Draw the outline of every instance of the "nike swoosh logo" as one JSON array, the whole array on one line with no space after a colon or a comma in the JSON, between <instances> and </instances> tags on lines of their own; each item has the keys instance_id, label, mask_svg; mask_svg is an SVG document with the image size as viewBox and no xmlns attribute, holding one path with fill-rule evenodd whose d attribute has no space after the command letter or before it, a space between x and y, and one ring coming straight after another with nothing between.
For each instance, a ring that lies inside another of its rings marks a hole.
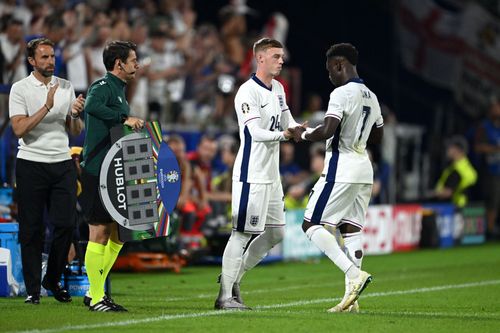
<instances>
[{"instance_id":1,"label":"nike swoosh logo","mask_svg":"<svg viewBox=\"0 0 500 333\"><path fill-rule=\"evenodd\" d=\"M265 103L267 104L261 105L261 108L265 108L269 103Z\"/></svg>"}]
</instances>

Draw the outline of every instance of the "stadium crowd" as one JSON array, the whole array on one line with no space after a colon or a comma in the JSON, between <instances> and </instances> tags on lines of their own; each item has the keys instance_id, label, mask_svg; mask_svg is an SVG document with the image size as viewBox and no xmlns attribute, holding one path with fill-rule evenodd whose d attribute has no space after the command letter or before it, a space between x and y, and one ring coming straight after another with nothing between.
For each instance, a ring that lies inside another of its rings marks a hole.
<instances>
[{"instance_id":1,"label":"stadium crowd","mask_svg":"<svg viewBox=\"0 0 500 333\"><path fill-rule=\"evenodd\" d=\"M74 0L25 1L5 0L0 4L0 64L2 71L0 84L7 86L27 76L31 69L25 61L26 42L41 35L55 42L56 65L54 74L71 82L77 94L86 92L91 83L105 74L102 56L104 46L111 40L128 40L137 44L140 67L136 80L127 87L127 98L130 102L131 114L146 120L158 120L169 134L165 138L174 151L182 168L183 186L177 209L184 241L188 247L203 246L205 235L212 239L222 232L230 233L230 211L231 171L238 145L236 120L233 101L235 92L254 70L255 66L252 54L252 45L261 36L271 36L286 45L288 22L282 13L271 13L263 31L248 31L247 20L254 13L243 1L235 1L220 9L218 22L197 22L197 14L191 0L152 0L130 1L92 0L88 1ZM281 146L281 171L287 208L304 208L311 188L321 173L325 147L321 145L295 145L287 143ZM374 203L386 203L390 201L391 177L395 177L395 131L387 130L382 148L372 152L376 173ZM487 161L476 167L488 169L496 180L493 184L480 178L498 197L499 143L488 143L489 137L485 130L479 130L470 140L471 152L477 153L477 161ZM292 110L295 117L321 121L325 106L319 94L310 93L303 112ZM203 134L192 152L185 137L175 132L179 129L192 129L202 132L213 128L216 135ZM498 102L494 102L490 116L480 128L498 128ZM6 125L8 117L7 94L0 94L0 125ZM489 233L496 233L495 201L489 205ZM287 97L300 92L290 91L291 83L285 69L278 80L284 85ZM385 107L386 127L396 126L395 115ZM486 198L480 190L477 198ZM301 155L296 154L298 147L302 149Z\"/></svg>"}]
</instances>

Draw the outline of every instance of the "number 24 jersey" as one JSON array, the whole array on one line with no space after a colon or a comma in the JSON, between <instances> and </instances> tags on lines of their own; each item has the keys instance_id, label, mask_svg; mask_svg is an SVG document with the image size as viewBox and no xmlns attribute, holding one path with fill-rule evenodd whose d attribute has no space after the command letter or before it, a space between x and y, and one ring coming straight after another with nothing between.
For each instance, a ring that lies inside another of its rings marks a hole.
<instances>
[{"instance_id":1,"label":"number 24 jersey","mask_svg":"<svg viewBox=\"0 0 500 333\"><path fill-rule=\"evenodd\" d=\"M271 183L280 180L279 167L279 141L285 140L282 129L298 125L294 120L287 105L283 86L277 81L273 79L269 88L253 74L250 79L241 85L235 97L235 108L238 120L240 141L240 146L233 170L233 180L251 183Z\"/></svg>"}]
</instances>

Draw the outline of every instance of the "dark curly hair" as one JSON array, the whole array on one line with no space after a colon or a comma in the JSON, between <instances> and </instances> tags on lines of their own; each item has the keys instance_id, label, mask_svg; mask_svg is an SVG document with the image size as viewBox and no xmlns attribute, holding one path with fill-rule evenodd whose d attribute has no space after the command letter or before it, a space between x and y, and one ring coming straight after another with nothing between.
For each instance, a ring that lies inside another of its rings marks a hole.
<instances>
[{"instance_id":1,"label":"dark curly hair","mask_svg":"<svg viewBox=\"0 0 500 333\"><path fill-rule=\"evenodd\" d=\"M352 44L348 43L339 43L331 46L328 50L326 54L327 59L330 59L334 57L343 57L347 59L352 65L356 66L358 62L358 52L356 48Z\"/></svg>"}]
</instances>

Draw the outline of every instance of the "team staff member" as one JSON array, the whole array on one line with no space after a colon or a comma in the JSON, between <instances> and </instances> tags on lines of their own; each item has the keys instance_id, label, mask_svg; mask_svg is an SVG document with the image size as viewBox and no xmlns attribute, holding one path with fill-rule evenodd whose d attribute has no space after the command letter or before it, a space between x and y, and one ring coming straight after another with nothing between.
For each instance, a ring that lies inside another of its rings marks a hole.
<instances>
[{"instance_id":1,"label":"team staff member","mask_svg":"<svg viewBox=\"0 0 500 333\"><path fill-rule=\"evenodd\" d=\"M136 129L142 128L144 123L141 119L129 116L129 109L124 90L127 83L133 80L139 67L136 52L136 45L126 41L112 41L105 48L103 52L103 59L107 72L103 78L96 81L89 88L85 105L85 125L87 130L83 148L82 175L82 193L80 199L83 211L89 224L89 240L85 257L85 262L90 285L90 294L84 298L84 303L89 306L89 310L105 312L110 311L126 311L125 308L113 302L113 300L105 295L104 290L105 280L123 245L118 237L116 222L112 220L100 201L98 191L98 176L103 160L111 145L109 129L120 124L124 124Z\"/></svg>"},{"instance_id":2,"label":"team staff member","mask_svg":"<svg viewBox=\"0 0 500 333\"><path fill-rule=\"evenodd\" d=\"M83 124L79 117L85 101L81 94L75 100L75 92L70 82L53 75L55 66L54 43L48 39L38 38L29 42L27 46L28 60L34 70L29 76L15 83L12 87L9 98L9 113L14 133L19 139L19 148L16 165L16 177L19 213L19 235L23 268L23 274L28 295L24 303L40 304L40 285L51 291L56 299L61 302L71 302L71 295L60 285L60 278L66 263L66 257L71 243L75 219L76 193L76 170L70 155L68 134L77 135L82 131ZM43 218L45 207L48 208L50 220L54 227L46 274L41 283L43 237L44 233Z\"/></svg>"},{"instance_id":3,"label":"team staff member","mask_svg":"<svg viewBox=\"0 0 500 333\"><path fill-rule=\"evenodd\" d=\"M454 136L447 141L446 155L450 162L448 166L442 173L437 183L434 193L435 198L444 201L451 201L457 208L463 208L468 202L467 190L477 182L477 173L467 157L467 152L468 148L467 141L462 136Z\"/></svg>"}]
</instances>

